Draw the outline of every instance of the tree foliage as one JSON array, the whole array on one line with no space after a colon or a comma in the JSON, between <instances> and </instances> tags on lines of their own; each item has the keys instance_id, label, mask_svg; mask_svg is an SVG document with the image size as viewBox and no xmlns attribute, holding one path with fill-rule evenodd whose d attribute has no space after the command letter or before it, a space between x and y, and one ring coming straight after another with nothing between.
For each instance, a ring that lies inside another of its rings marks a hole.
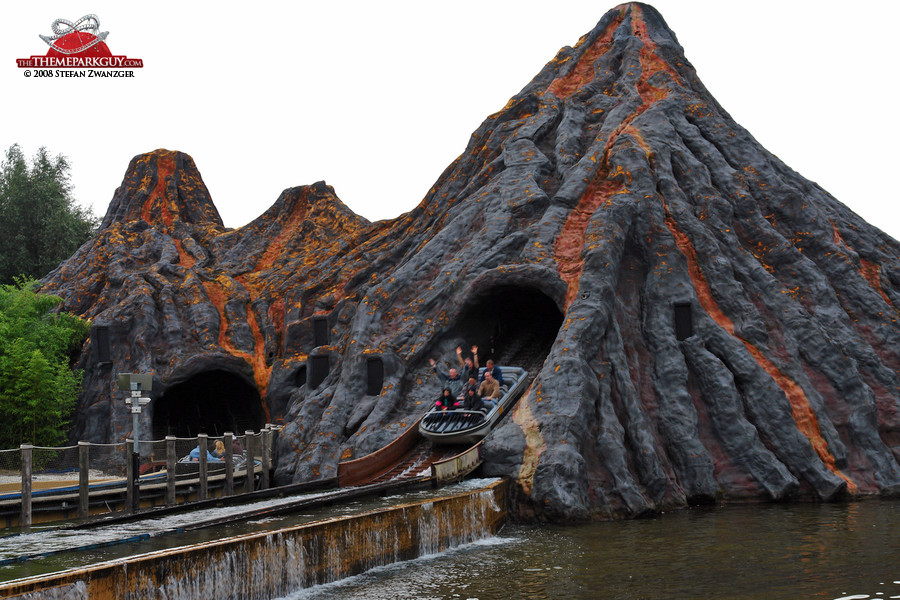
<instances>
[{"instance_id":1,"label":"tree foliage","mask_svg":"<svg viewBox=\"0 0 900 600\"><path fill-rule=\"evenodd\" d=\"M83 374L70 368L70 358L88 335L89 323L71 314L51 312L61 303L61 298L35 292L37 281L20 279L15 285L0 285L0 448L14 448L25 442L45 446L60 445L66 441L69 417L75 405Z\"/></svg>"},{"instance_id":2,"label":"tree foliage","mask_svg":"<svg viewBox=\"0 0 900 600\"><path fill-rule=\"evenodd\" d=\"M77 205L72 197L68 161L62 154L52 159L43 146L38 150L29 165L19 146L14 144L6 152L5 158L0 166L0 284L11 284L17 276L36 278L43 277L74 252L93 235L97 225L97 220L90 209Z\"/></svg>"}]
</instances>

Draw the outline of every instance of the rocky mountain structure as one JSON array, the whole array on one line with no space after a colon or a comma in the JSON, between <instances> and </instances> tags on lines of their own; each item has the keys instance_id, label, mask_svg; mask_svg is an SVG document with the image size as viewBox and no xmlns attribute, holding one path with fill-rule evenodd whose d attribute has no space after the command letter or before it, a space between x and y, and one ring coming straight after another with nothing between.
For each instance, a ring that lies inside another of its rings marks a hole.
<instances>
[{"instance_id":1,"label":"rocky mountain structure","mask_svg":"<svg viewBox=\"0 0 900 600\"><path fill-rule=\"evenodd\" d=\"M44 290L63 296L65 309L92 319L95 328L79 359L86 376L76 420L75 437L109 443L130 434L130 415L114 385L118 372L154 372L151 409L143 415L141 438L241 430L270 421L285 423L277 447L277 479L286 482L333 476L338 462L379 449L415 421L439 392L428 358L452 365L456 346L480 345L482 357L527 367L534 380L512 414L486 439L484 473L514 478L516 511L524 518L559 519L634 516L683 505L730 500L830 499L900 493L900 328L900 245L792 170L735 123L702 85L673 33L653 7L632 2L611 10L576 46L563 48L528 85L475 131L464 153L442 174L418 207L394 220L371 223L349 211L324 183L287 189L261 217L236 231L225 228L191 158L163 149L134 158L96 237L44 280Z\"/></svg>"}]
</instances>

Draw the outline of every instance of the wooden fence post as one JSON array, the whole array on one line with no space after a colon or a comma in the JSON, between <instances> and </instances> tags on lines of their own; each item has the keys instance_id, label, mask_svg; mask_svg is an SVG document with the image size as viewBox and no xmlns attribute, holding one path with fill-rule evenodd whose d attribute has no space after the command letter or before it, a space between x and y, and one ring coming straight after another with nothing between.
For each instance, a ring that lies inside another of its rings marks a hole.
<instances>
[{"instance_id":1,"label":"wooden fence post","mask_svg":"<svg viewBox=\"0 0 900 600\"><path fill-rule=\"evenodd\" d=\"M244 449L247 457L246 468L245 493L249 493L254 491L255 477L255 466L256 442L253 431L247 430L245 433L245 438Z\"/></svg>"},{"instance_id":2,"label":"wooden fence post","mask_svg":"<svg viewBox=\"0 0 900 600\"><path fill-rule=\"evenodd\" d=\"M22 481L21 490L21 498L22 502L20 520L20 525L23 530L29 530L32 522L32 456L33 446L28 444L23 444L20 446L21 452L21 465L22 469L21 474Z\"/></svg>"},{"instance_id":3,"label":"wooden fence post","mask_svg":"<svg viewBox=\"0 0 900 600\"><path fill-rule=\"evenodd\" d=\"M199 500L206 500L208 497L208 476L207 445L208 435L204 433L198 434L199 466Z\"/></svg>"},{"instance_id":4,"label":"wooden fence post","mask_svg":"<svg viewBox=\"0 0 900 600\"><path fill-rule=\"evenodd\" d=\"M177 459L175 442L177 437L168 435L165 437L166 447L166 467L167 471L166 478L166 506L172 506L176 504L176 491Z\"/></svg>"},{"instance_id":5,"label":"wooden fence post","mask_svg":"<svg viewBox=\"0 0 900 600\"><path fill-rule=\"evenodd\" d=\"M78 516L83 518L89 516L89 458L90 442L78 441L79 463L79 501Z\"/></svg>"},{"instance_id":6,"label":"wooden fence post","mask_svg":"<svg viewBox=\"0 0 900 600\"><path fill-rule=\"evenodd\" d=\"M271 451L272 432L268 429L264 429L261 433L261 440L262 444L261 455L261 464L262 468L261 477L261 489L269 489L270 485Z\"/></svg>"},{"instance_id":7,"label":"wooden fence post","mask_svg":"<svg viewBox=\"0 0 900 600\"><path fill-rule=\"evenodd\" d=\"M223 443L225 448L225 454L224 458L225 462L225 488L223 494L225 497L234 495L234 476L233 472L234 468L233 445L233 433L229 431L224 433Z\"/></svg>"}]
</instances>

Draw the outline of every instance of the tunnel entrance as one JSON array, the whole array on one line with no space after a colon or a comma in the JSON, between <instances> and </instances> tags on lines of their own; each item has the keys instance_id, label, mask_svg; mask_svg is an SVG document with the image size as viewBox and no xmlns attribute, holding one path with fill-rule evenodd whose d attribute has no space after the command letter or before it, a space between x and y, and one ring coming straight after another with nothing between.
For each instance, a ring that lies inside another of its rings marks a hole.
<instances>
[{"instance_id":1,"label":"tunnel entrance","mask_svg":"<svg viewBox=\"0 0 900 600\"><path fill-rule=\"evenodd\" d=\"M215 370L200 373L166 391L164 395L153 402L153 439L163 439L167 434L179 437L194 437L201 432L212 436L220 436L229 431L241 435L247 430L259 430L265 425L265 415L258 391L241 377L227 371Z\"/></svg>"},{"instance_id":2,"label":"tunnel entrance","mask_svg":"<svg viewBox=\"0 0 900 600\"><path fill-rule=\"evenodd\" d=\"M486 359L491 358L498 364L521 366L532 373L541 367L555 340L563 321L563 316L555 302L543 293L533 288L513 286L498 286L476 297L464 309L459 321L457 332L468 346L478 344L482 367Z\"/></svg>"}]
</instances>

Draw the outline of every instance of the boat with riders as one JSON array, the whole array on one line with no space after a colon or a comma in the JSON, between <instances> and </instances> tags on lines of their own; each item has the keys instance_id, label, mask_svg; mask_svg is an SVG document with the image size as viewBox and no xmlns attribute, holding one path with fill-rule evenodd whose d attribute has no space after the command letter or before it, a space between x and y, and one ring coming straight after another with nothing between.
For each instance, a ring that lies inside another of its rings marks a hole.
<instances>
[{"instance_id":1,"label":"boat with riders","mask_svg":"<svg viewBox=\"0 0 900 600\"><path fill-rule=\"evenodd\" d=\"M475 444L486 436L512 407L526 389L528 372L521 367L501 366L503 381L500 387L501 395L498 401L492 406L484 406L479 409L464 408L460 407L445 410L434 405L424 416L419 423L419 431L422 436L434 443L441 444ZM478 370L481 378L484 373L484 366Z\"/></svg>"}]
</instances>

